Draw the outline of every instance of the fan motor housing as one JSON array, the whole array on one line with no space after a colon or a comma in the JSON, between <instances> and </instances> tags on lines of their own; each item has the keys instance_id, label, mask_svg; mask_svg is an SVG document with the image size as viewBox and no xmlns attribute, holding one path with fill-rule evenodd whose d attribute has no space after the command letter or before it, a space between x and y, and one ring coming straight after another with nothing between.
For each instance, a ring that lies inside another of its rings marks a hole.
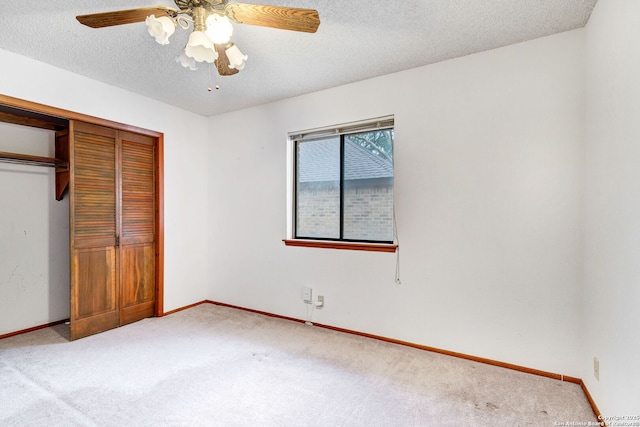
<instances>
[{"instance_id":1,"label":"fan motor housing","mask_svg":"<svg viewBox=\"0 0 640 427\"><path fill-rule=\"evenodd\" d=\"M204 8L208 10L219 9L225 6L226 0L174 0L175 3L180 10L192 9L196 7L200 7Z\"/></svg>"}]
</instances>

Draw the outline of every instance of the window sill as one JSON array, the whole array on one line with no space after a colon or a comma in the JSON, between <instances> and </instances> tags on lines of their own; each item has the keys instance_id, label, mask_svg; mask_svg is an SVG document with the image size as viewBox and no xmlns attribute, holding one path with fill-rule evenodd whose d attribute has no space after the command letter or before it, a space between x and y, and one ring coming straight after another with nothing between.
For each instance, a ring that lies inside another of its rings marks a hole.
<instances>
[{"instance_id":1,"label":"window sill","mask_svg":"<svg viewBox=\"0 0 640 427\"><path fill-rule=\"evenodd\" d=\"M383 252L396 252L398 245L394 244L383 244L361 243L348 242L326 241L310 240L284 239L283 241L286 246L290 246L309 247L330 249L353 250Z\"/></svg>"}]
</instances>

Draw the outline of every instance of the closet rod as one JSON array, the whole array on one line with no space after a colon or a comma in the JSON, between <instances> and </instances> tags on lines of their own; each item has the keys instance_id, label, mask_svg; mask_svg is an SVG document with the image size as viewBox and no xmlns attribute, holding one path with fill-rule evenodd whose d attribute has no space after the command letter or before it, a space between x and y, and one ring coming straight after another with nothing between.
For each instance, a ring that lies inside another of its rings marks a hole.
<instances>
[{"instance_id":1,"label":"closet rod","mask_svg":"<svg viewBox=\"0 0 640 427\"><path fill-rule=\"evenodd\" d=\"M14 153L0 152L0 162L16 164L20 164L38 166L43 166L68 169L68 161L58 159L54 158L35 156Z\"/></svg>"}]
</instances>

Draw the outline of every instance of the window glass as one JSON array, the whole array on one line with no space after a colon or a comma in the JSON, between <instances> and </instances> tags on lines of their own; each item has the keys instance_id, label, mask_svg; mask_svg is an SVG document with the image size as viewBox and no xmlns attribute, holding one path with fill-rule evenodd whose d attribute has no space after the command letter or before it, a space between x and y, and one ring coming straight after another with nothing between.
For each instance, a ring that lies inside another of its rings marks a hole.
<instances>
[{"instance_id":1,"label":"window glass","mask_svg":"<svg viewBox=\"0 0 640 427\"><path fill-rule=\"evenodd\" d=\"M343 214L343 238L350 240L373 241L393 241L393 187L392 128L387 130L355 134L345 136L344 147Z\"/></svg>"},{"instance_id":2,"label":"window glass","mask_svg":"<svg viewBox=\"0 0 640 427\"><path fill-rule=\"evenodd\" d=\"M296 168L297 173L296 192L296 224L297 236L311 238L323 238L340 239L340 233L340 137L333 137L322 139L306 141L298 144Z\"/></svg>"}]
</instances>

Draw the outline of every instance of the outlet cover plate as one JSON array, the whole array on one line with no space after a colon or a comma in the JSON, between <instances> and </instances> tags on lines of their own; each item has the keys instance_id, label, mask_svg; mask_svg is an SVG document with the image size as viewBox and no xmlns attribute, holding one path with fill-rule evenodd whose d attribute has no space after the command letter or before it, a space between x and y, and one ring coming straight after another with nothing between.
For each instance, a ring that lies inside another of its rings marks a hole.
<instances>
[{"instance_id":1,"label":"outlet cover plate","mask_svg":"<svg viewBox=\"0 0 640 427\"><path fill-rule=\"evenodd\" d=\"M310 287L305 286L304 288L303 286L303 301L308 304L312 303L312 288Z\"/></svg>"}]
</instances>

